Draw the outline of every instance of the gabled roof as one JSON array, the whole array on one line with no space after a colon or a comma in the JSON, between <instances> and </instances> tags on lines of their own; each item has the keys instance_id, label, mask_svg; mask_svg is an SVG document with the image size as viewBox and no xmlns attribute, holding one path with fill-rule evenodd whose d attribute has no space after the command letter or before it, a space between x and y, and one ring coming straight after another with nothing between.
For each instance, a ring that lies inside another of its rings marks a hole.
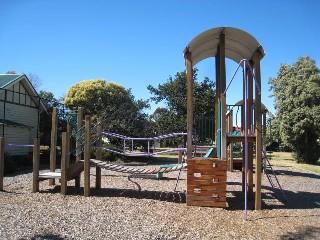
<instances>
[{"instance_id":1,"label":"gabled roof","mask_svg":"<svg viewBox=\"0 0 320 240\"><path fill-rule=\"evenodd\" d=\"M21 76L23 75L13 74L0 74L0 88L7 88L5 87L9 85L9 84L13 82Z\"/></svg>"},{"instance_id":2,"label":"gabled roof","mask_svg":"<svg viewBox=\"0 0 320 240\"><path fill-rule=\"evenodd\" d=\"M257 50L261 53L262 57L265 55L263 47L260 44L253 36L242 30L236 28L228 27L218 27L203 32L194 38L188 45L185 50L191 51L191 59L194 65L203 60L210 57L214 57L217 53L217 48L220 42L220 35L222 32L225 36L225 53L226 57L231 59L238 63L243 59L251 60L254 54Z\"/></svg>"},{"instance_id":3,"label":"gabled roof","mask_svg":"<svg viewBox=\"0 0 320 240\"><path fill-rule=\"evenodd\" d=\"M18 82L21 82L25 88L26 90L33 100L35 102L36 106L39 106L41 111L43 110L46 111L46 108L42 101L39 102L39 96L37 92L34 88L29 80L25 74L0 74L0 89L7 89L13 85ZM40 103L40 107L39 105Z\"/></svg>"}]
</instances>

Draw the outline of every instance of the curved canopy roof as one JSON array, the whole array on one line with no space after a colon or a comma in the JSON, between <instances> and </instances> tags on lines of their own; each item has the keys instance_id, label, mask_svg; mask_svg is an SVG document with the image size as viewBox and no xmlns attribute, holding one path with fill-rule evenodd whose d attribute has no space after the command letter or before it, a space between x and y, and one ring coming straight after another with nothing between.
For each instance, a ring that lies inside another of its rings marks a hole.
<instances>
[{"instance_id":1,"label":"curved canopy roof","mask_svg":"<svg viewBox=\"0 0 320 240\"><path fill-rule=\"evenodd\" d=\"M257 50L261 52L262 58L265 54L263 48L255 38L246 32L236 28L228 27L220 27L218 28L214 28L201 33L192 40L186 48L185 51L189 50L191 53L191 59L194 65L206 58L215 56L217 53L217 48L219 44L220 34L223 32L225 35L225 53L226 57L231 59L238 63L243 59L251 60L254 54Z\"/></svg>"}]
</instances>

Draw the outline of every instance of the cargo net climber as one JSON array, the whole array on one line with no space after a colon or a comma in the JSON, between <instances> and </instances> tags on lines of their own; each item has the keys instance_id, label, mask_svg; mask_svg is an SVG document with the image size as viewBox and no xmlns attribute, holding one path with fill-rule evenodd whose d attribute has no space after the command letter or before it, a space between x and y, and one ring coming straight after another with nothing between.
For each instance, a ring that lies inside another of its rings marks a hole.
<instances>
[{"instance_id":1,"label":"cargo net climber","mask_svg":"<svg viewBox=\"0 0 320 240\"><path fill-rule=\"evenodd\" d=\"M34 164L33 181L33 192L39 191L39 182L45 180L60 179L61 185L61 194L67 194L67 181L75 179L76 186L80 186L80 174L84 171L84 196L90 196L90 167L95 167L100 173L96 175L96 188L100 188L101 184L101 168L108 170L124 173L144 175L142 174L161 174L175 171L179 171L174 191L176 190L182 169L186 168L186 158L182 156L186 156L186 148L173 148L161 151L155 151L155 148L151 149L155 141L168 138L184 136L186 133L174 133L156 137L144 138L132 138L117 134L102 131L103 127L101 121L94 125L91 124L91 117L86 115L85 125L80 128L69 136L67 132L62 132L62 146L61 167L61 171L52 171L52 170L39 173L39 162ZM141 168L123 165L115 164L109 162L101 161L102 150L126 156L133 156L146 157L158 154L163 154L178 151L181 158L181 163L177 164L171 164L161 165L155 168ZM131 142L134 146L134 141L146 141L148 146L147 151L143 152L132 151L128 149L129 144L125 142ZM102 140L106 141L112 137L118 138L128 146L123 148L109 147L105 147ZM77 159L75 163L70 163L70 155L76 154ZM75 141L78 143L76 149L70 150L71 146ZM96 154L94 159L91 158L92 150L95 150ZM83 154L84 158L81 157Z\"/></svg>"}]
</instances>

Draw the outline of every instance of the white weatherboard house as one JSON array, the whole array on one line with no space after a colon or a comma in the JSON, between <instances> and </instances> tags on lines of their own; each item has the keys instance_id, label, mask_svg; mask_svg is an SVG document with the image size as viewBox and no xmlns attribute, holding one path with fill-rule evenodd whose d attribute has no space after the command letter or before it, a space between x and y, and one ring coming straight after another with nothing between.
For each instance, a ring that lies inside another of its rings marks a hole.
<instances>
[{"instance_id":1,"label":"white weatherboard house","mask_svg":"<svg viewBox=\"0 0 320 240\"><path fill-rule=\"evenodd\" d=\"M34 140L37 136L40 112L46 110L36 91L30 82L26 75L8 74L0 74L0 136L5 138L5 153L9 155L25 155L32 151L32 147L18 147L8 146L8 144L27 145L32 145Z\"/></svg>"}]
</instances>

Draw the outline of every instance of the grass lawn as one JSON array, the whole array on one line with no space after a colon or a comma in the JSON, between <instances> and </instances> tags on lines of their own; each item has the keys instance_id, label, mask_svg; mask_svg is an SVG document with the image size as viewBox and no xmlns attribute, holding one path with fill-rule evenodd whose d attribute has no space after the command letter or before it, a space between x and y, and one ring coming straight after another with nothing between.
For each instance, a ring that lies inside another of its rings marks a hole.
<instances>
[{"instance_id":1,"label":"grass lawn","mask_svg":"<svg viewBox=\"0 0 320 240\"><path fill-rule=\"evenodd\" d=\"M318 161L316 165L312 165L308 164L298 163L294 161L290 152L268 152L267 154L270 160L271 160L271 164L275 165L276 166L287 166L310 171L314 173L320 174L320 162Z\"/></svg>"}]
</instances>

